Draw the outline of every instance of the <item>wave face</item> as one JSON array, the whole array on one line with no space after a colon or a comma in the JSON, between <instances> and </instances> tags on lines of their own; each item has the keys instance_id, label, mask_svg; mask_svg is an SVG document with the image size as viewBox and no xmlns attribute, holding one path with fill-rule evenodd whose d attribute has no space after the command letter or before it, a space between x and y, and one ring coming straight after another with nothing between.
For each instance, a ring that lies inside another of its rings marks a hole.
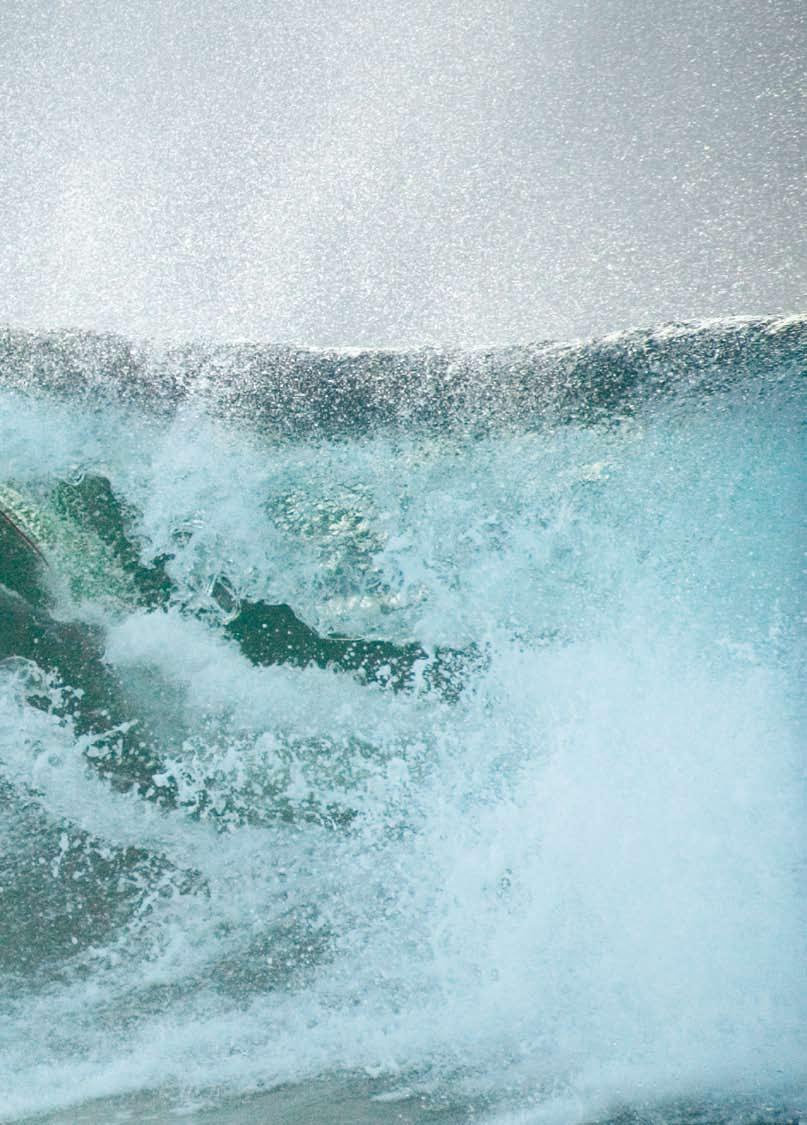
<instances>
[{"instance_id":1,"label":"wave face","mask_svg":"<svg viewBox=\"0 0 807 1125\"><path fill-rule=\"evenodd\" d=\"M105 336L4 334L0 343L0 483L41 520L47 620L92 634L102 655L72 684L69 669L37 669L23 625L0 665L0 789L2 836L0 1111L8 1121L51 1112L68 1121L88 1099L154 1095L164 1107L213 1106L278 1088L351 1089L367 1120L465 1120L470 1112L513 1121L672 1120L674 1106L713 1106L713 1120L764 1120L783 1120L803 1096L807 1035L803 731L799 722L804 663L799 542L807 321L797 318L681 325L589 343L469 352L315 352L245 346L156 349ZM64 695L93 688L94 668L125 687L131 715L154 732L160 763L138 789L98 766L105 731L83 725ZM253 660L230 626L240 605L288 606L301 626L270 661ZM64 501L100 479L126 519L126 550L110 547L100 508ZM307 659L309 639L354 638L358 654L390 651L389 663ZM159 567L170 592L160 601L140 598L138 582ZM448 691L431 674L445 651L457 654ZM405 681L393 674L398 653L414 653Z\"/></svg>"}]
</instances>

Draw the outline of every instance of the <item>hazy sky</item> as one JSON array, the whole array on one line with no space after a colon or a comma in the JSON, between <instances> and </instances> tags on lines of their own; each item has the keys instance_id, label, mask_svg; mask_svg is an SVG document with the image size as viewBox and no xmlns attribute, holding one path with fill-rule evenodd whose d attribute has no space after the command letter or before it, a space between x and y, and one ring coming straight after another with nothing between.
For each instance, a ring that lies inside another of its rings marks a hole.
<instances>
[{"instance_id":1,"label":"hazy sky","mask_svg":"<svg viewBox=\"0 0 807 1125\"><path fill-rule=\"evenodd\" d=\"M0 10L0 321L26 326L79 326L150 336L252 338L322 344L510 341L587 334L674 318L791 311L807 308L807 96L807 5L801 0L418 0L317 0L308 4L267 0L3 0Z\"/></svg>"}]
</instances>

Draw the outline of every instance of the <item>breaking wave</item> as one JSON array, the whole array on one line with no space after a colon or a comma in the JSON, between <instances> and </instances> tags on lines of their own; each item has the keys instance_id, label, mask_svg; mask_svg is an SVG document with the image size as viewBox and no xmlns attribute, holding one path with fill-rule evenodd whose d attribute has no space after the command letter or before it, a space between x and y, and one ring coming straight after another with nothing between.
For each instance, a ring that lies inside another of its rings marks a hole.
<instances>
[{"instance_id":1,"label":"breaking wave","mask_svg":"<svg viewBox=\"0 0 807 1125\"><path fill-rule=\"evenodd\" d=\"M319 1089L344 1120L466 1120L471 1113L511 1121L682 1120L786 1121L805 1096L805 804L802 719L804 585L800 555L807 321L795 317L682 324L579 344L459 351L338 352L242 345L159 348L107 336L4 332L0 338L1 547L0 650L0 961L5 1019L0 1041L0 1111L4 1120L76 1120L79 1106L139 1105L144 1121L183 1108L241 1105L260 1095L272 1120L306 1120L311 1107L288 1092Z\"/></svg>"}]
</instances>

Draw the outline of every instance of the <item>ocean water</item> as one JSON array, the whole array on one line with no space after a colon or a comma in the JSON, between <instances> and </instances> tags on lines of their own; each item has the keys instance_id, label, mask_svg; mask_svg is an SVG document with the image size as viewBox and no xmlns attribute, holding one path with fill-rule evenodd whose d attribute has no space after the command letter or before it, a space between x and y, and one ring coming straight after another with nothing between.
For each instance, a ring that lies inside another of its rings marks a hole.
<instances>
[{"instance_id":1,"label":"ocean water","mask_svg":"<svg viewBox=\"0 0 807 1125\"><path fill-rule=\"evenodd\" d=\"M503 1123L797 1122L807 1116L807 854L804 740L804 390L807 320L792 317L676 325L579 344L442 352L320 352L255 346L156 348L94 335L4 333L0 339L0 482L29 514L49 562L42 578L52 618L101 637L102 659L77 674L38 671L27 641L0 661L0 1118L5 1122L282 1122L489 1121ZM70 689L92 693L94 673L111 676L157 749L149 778L133 786L103 758L105 731L83 723ZM293 636L269 663L254 661L229 626L241 606L284 605L320 638L355 638L361 659L311 659ZM100 509L85 505L77 522L63 500L102 480L124 516L132 554L106 554ZM131 583L135 570L161 567L171 594L149 603Z\"/></svg>"}]
</instances>

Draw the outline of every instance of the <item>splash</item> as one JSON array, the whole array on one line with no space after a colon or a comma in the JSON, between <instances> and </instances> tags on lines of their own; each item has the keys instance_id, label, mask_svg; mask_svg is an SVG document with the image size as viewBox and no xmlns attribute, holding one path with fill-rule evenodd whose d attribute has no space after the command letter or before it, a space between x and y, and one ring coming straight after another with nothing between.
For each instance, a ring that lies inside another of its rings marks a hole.
<instances>
[{"instance_id":1,"label":"splash","mask_svg":"<svg viewBox=\"0 0 807 1125\"><path fill-rule=\"evenodd\" d=\"M153 731L177 798L169 808L148 791L122 787L99 764L96 739L61 697L72 685L16 657L0 665L3 838L3 1113L9 1121L48 1111L75 1115L89 1098L160 1098L164 1107L217 1106L270 1090L352 1090L354 1112L481 1113L513 1120L591 1122L617 1110L663 1114L663 1104L713 1105L715 1121L742 1095L758 1116L763 1104L797 1105L807 1042L804 1001L804 794L799 721L803 594L798 549L804 321L685 326L575 346L470 353L305 353L268 349L158 351L100 338L6 336L0 395L0 438L6 482L37 511L67 517L54 498L101 477L124 508L132 557L116 556L125 577L162 559L171 594L159 604L58 579L94 565L85 545L103 529L92 513L81 538L52 536L47 594L53 620L101 631L104 669L125 687L132 712ZM210 593L224 577L233 600L288 607L316 635L420 650L471 653L449 693L417 674L405 683L330 661L251 661Z\"/></svg>"}]
</instances>

